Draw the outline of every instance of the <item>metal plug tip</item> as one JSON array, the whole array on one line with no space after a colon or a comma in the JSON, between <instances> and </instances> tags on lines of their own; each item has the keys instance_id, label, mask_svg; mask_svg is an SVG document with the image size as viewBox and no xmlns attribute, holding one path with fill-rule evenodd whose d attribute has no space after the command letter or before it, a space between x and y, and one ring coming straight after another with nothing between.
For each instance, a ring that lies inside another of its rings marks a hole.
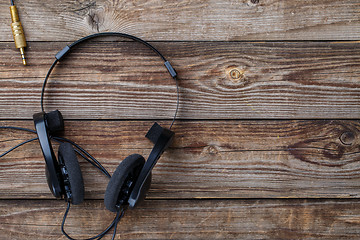
<instances>
[{"instance_id":1,"label":"metal plug tip","mask_svg":"<svg viewBox=\"0 0 360 240\"><path fill-rule=\"evenodd\" d=\"M20 48L20 51L22 59L23 65L26 66L27 64L25 57L24 48Z\"/></svg>"}]
</instances>

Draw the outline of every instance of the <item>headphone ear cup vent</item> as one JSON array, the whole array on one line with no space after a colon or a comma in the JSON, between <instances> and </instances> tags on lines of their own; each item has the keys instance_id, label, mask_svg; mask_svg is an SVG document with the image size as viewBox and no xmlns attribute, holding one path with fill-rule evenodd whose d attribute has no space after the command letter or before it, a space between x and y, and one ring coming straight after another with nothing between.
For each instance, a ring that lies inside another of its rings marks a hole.
<instances>
[{"instance_id":1,"label":"headphone ear cup vent","mask_svg":"<svg viewBox=\"0 0 360 240\"><path fill-rule=\"evenodd\" d=\"M48 130L52 133L60 132L64 130L64 121L61 112L58 110L54 110L56 111L52 111L46 114L46 121Z\"/></svg>"}]
</instances>

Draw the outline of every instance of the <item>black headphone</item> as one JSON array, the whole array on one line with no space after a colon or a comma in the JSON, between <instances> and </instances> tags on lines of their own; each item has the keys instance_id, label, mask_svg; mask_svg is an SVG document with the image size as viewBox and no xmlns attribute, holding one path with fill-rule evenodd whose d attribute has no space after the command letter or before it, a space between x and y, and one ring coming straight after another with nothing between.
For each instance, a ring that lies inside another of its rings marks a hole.
<instances>
[{"instance_id":1,"label":"black headphone","mask_svg":"<svg viewBox=\"0 0 360 240\"><path fill-rule=\"evenodd\" d=\"M137 204L143 200L150 187L151 181L151 172L161 155L169 146L174 136L174 132L170 130L175 120L179 104L179 92L177 80L177 73L171 65L160 52L148 43L136 37L127 34L114 32L107 32L90 35L80 39L69 45L64 48L56 54L55 59L46 76L42 87L41 98L41 107L42 111L33 115L34 124L40 145L46 164L46 177L51 192L57 198L64 198L68 203L68 207L65 213L62 225L62 230L65 236L72 239L64 230L65 220L71 204L80 204L84 199L84 186L81 172L76 153L79 154L103 172L106 176L110 177L110 175L102 165L94 158L79 146L69 140L57 136L58 133L64 130L64 121L61 113L57 110L45 113L43 105L44 94L47 81L51 73L57 62L64 58L74 47L86 40L102 36L115 36L127 38L143 44L151 49L161 57L169 73L176 83L177 93L177 104L174 116L169 129L162 127L155 122L145 136L155 144L146 162L144 157L138 154L133 154L125 158L116 169L111 178L107 186L104 198L104 202L107 209L117 214L112 224L100 234L90 239L101 238L115 225L114 236L115 236L117 223L123 215L127 206L134 208ZM51 142L51 138L61 142L58 151L58 158L56 159L54 151Z\"/></svg>"}]
</instances>

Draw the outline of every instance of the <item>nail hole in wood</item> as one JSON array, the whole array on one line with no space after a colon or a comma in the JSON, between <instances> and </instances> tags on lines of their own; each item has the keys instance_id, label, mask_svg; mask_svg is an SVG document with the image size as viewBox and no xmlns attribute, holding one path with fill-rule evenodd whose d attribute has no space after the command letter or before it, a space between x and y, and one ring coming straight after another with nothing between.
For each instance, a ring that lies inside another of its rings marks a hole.
<instances>
[{"instance_id":1,"label":"nail hole in wood","mask_svg":"<svg viewBox=\"0 0 360 240\"><path fill-rule=\"evenodd\" d=\"M353 142L355 138L354 133L350 132L346 132L342 133L339 139L340 139L341 143L343 143L345 145L351 145Z\"/></svg>"}]
</instances>

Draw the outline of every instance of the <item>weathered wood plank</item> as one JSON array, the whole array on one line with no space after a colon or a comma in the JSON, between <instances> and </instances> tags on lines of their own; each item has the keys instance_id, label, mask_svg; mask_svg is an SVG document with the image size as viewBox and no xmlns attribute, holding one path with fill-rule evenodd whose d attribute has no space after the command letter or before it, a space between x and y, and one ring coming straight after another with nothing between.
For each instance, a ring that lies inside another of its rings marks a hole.
<instances>
[{"instance_id":1,"label":"weathered wood plank","mask_svg":"<svg viewBox=\"0 0 360 240\"><path fill-rule=\"evenodd\" d=\"M155 1L107 1L103 0L69 1L60 1L51 0L46 2L32 1L18 1L17 3L28 41L71 41L86 35L100 31L119 31L137 35L148 40L211 40L225 41L232 40L358 40L360 36L360 24L359 20L360 8L360 0L322 0L312 1L297 0L285 1L271 0L261 1L244 0L236 1L232 0L220 1L213 0L203 1L173 1L169 0ZM0 6L0 41L12 41L10 26L9 1L1 1Z\"/></svg>"},{"instance_id":2,"label":"weathered wood plank","mask_svg":"<svg viewBox=\"0 0 360 240\"><path fill-rule=\"evenodd\" d=\"M125 216L119 224L117 239L269 239L358 239L360 232L360 202L356 200L230 200L223 201L219 200L181 201L168 200L166 201L146 201L135 210L126 212ZM66 204L61 201L2 201L0 203L0 233L3 239L63 239L60 229L60 225ZM89 201L82 205L71 208L67 221L66 229L75 239L82 239L96 234L104 229L113 219L113 214L105 210L102 201ZM110 239L109 235L104 239Z\"/></svg>"},{"instance_id":3,"label":"weathered wood plank","mask_svg":"<svg viewBox=\"0 0 360 240\"><path fill-rule=\"evenodd\" d=\"M176 137L172 147L164 155L154 169L152 187L148 196L153 199L158 198L280 198L359 197L360 180L360 125L358 121L188 121L182 122L178 121L174 126ZM152 145L144 136L153 122L133 121L66 121L67 132L65 136L81 145L113 172L122 159L133 153L138 153L148 157ZM35 198L52 198L47 186L44 173L44 163L38 143L34 142L0 159L0 198ZM80 160L86 189L86 199L102 199L108 180L97 170L83 160ZM25 139L30 139L33 135L16 132L1 131L0 140L0 151L2 152ZM31 121L2 122L1 125L13 125L33 128Z\"/></svg>"},{"instance_id":4,"label":"weathered wood plank","mask_svg":"<svg viewBox=\"0 0 360 240\"><path fill-rule=\"evenodd\" d=\"M154 43L172 62L179 73L181 98L179 118L186 119L263 119L275 118L288 119L360 118L360 51L357 43L312 42L292 43L191 43L187 42L167 43ZM99 42L85 45L78 49L56 68L49 82L50 88L45 101L47 109L59 108L67 119L170 119L175 108L176 100L175 84L168 74L161 61L153 52L135 43L127 42ZM63 48L65 43L31 43L28 58L31 66L25 68L19 64L19 53L10 47L11 43L0 43L3 53L0 57L0 119L30 119L33 113L39 110L39 101L42 81L58 50Z\"/></svg>"}]
</instances>

